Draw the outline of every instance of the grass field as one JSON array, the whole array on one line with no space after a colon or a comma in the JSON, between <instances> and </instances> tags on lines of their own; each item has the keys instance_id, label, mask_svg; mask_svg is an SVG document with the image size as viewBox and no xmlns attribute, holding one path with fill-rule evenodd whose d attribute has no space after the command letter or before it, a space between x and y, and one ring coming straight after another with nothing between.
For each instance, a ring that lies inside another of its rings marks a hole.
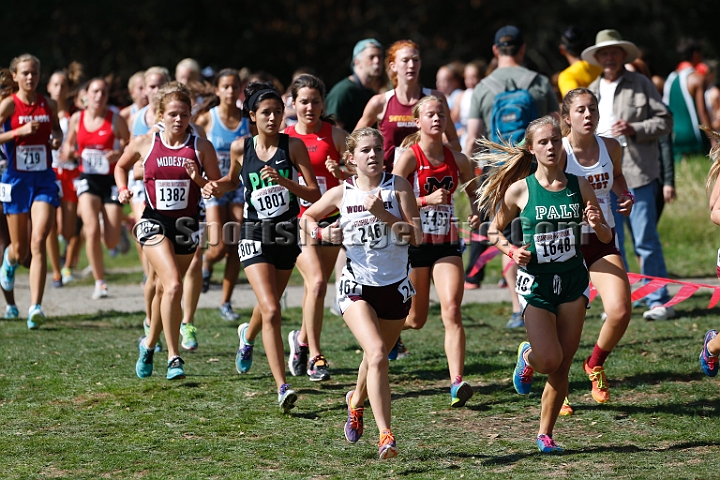
<instances>
[{"instance_id":1,"label":"grass field","mask_svg":"<svg viewBox=\"0 0 720 480\"><path fill-rule=\"evenodd\" d=\"M697 359L705 329L720 326L720 316L705 309L709 297L699 294L678 306L682 319L666 322L644 322L636 311L627 334L606 364L612 389L612 402L598 406L589 395L589 383L581 371L582 357L589 354L600 326L598 305L589 312L579 352L571 373L571 398L577 414L559 420L555 437L568 451L558 456L541 456L534 447L543 377L538 375L530 397L515 395L511 381L516 349L524 334L503 328L511 309L506 304L474 305L463 308L468 348L466 375L476 394L464 409L449 409L448 380L437 306L424 330L403 335L412 355L391 364L394 427L401 457L383 464L375 459L377 435L370 408L366 412L366 435L356 446L345 443L342 430L345 419L344 393L352 387L361 352L340 318L328 317L322 339L333 373L332 381L317 385L304 378L289 379L299 394L298 407L285 417L278 410L274 385L261 345L256 350L255 363L248 376L235 373L236 324L223 323L210 311L198 312L200 351L185 355L187 379L173 383L165 380L164 354L156 356L156 371L152 378L140 381L134 375L140 315L112 314L58 319L31 333L22 322L1 321L5 349L0 364L0 406L3 465L0 478L536 478L549 475L565 478L711 478L716 472L714 458L720 451L716 425L720 406L717 380L703 377ZM300 309L284 311L283 335L300 325Z\"/></svg>"}]
</instances>

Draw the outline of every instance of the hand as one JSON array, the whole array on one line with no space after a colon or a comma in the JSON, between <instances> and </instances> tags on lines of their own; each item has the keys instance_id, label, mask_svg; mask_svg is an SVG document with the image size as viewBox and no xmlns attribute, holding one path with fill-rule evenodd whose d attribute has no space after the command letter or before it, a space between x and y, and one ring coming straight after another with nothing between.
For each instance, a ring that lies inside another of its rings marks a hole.
<instances>
[{"instance_id":1,"label":"hand","mask_svg":"<svg viewBox=\"0 0 720 480\"><path fill-rule=\"evenodd\" d=\"M328 171L337 179L342 180L343 176L343 172L338 162L332 159L328 156L325 162L325 165Z\"/></svg>"},{"instance_id":2,"label":"hand","mask_svg":"<svg viewBox=\"0 0 720 480\"><path fill-rule=\"evenodd\" d=\"M431 194L425 197L427 205L434 205L449 204L450 195L449 191L444 188L440 188Z\"/></svg>"},{"instance_id":3,"label":"hand","mask_svg":"<svg viewBox=\"0 0 720 480\"><path fill-rule=\"evenodd\" d=\"M632 197L626 195L622 195L618 197L617 203L619 208L615 211L625 216L629 216L632 210L633 205L634 205Z\"/></svg>"},{"instance_id":4,"label":"hand","mask_svg":"<svg viewBox=\"0 0 720 480\"><path fill-rule=\"evenodd\" d=\"M532 255L527 249L530 245L529 243L527 244L515 249L512 257L518 266L525 267L528 265L531 259Z\"/></svg>"},{"instance_id":5,"label":"hand","mask_svg":"<svg viewBox=\"0 0 720 480\"><path fill-rule=\"evenodd\" d=\"M617 120L611 127L613 136L617 137L621 135L630 136L634 136L636 132L632 126L628 122L624 120Z\"/></svg>"},{"instance_id":6,"label":"hand","mask_svg":"<svg viewBox=\"0 0 720 480\"><path fill-rule=\"evenodd\" d=\"M108 162L113 163L118 161L122 154L122 152L118 150L113 150L106 152L104 155Z\"/></svg>"},{"instance_id":7,"label":"hand","mask_svg":"<svg viewBox=\"0 0 720 480\"><path fill-rule=\"evenodd\" d=\"M15 130L15 136L22 137L34 134L38 130L39 126L39 121L32 121L27 123Z\"/></svg>"},{"instance_id":8,"label":"hand","mask_svg":"<svg viewBox=\"0 0 720 480\"><path fill-rule=\"evenodd\" d=\"M588 201L586 206L584 210L584 216L586 219L589 226L596 230L602 225L602 216L599 207L593 205Z\"/></svg>"},{"instance_id":9,"label":"hand","mask_svg":"<svg viewBox=\"0 0 720 480\"><path fill-rule=\"evenodd\" d=\"M60 149L62 142L59 138L53 137L51 137L50 142L51 149L56 150Z\"/></svg>"},{"instance_id":10,"label":"hand","mask_svg":"<svg viewBox=\"0 0 720 480\"><path fill-rule=\"evenodd\" d=\"M468 218L469 226L471 230L477 230L479 229L481 224L481 220L479 216L477 215L469 215Z\"/></svg>"},{"instance_id":11,"label":"hand","mask_svg":"<svg viewBox=\"0 0 720 480\"><path fill-rule=\"evenodd\" d=\"M197 179L200 175L198 170L197 165L194 161L187 159L184 162L183 166L184 166L187 173L193 181L197 181Z\"/></svg>"},{"instance_id":12,"label":"hand","mask_svg":"<svg viewBox=\"0 0 720 480\"><path fill-rule=\"evenodd\" d=\"M378 189L377 196L369 195L365 198L364 202L364 206L366 210L373 214L374 216L378 217L386 211L383 199L382 198L380 189L379 191Z\"/></svg>"},{"instance_id":13,"label":"hand","mask_svg":"<svg viewBox=\"0 0 720 480\"><path fill-rule=\"evenodd\" d=\"M322 238L327 242L337 245L342 244L343 238L343 232L339 225L339 220L336 220L334 223L328 226L323 229Z\"/></svg>"},{"instance_id":14,"label":"hand","mask_svg":"<svg viewBox=\"0 0 720 480\"><path fill-rule=\"evenodd\" d=\"M673 203L677 198L675 187L667 185L663 186L663 195L665 203Z\"/></svg>"},{"instance_id":15,"label":"hand","mask_svg":"<svg viewBox=\"0 0 720 480\"><path fill-rule=\"evenodd\" d=\"M265 166L260 170L262 180L267 184L273 182L278 185L281 185L281 183L284 178L277 170L269 166Z\"/></svg>"},{"instance_id":16,"label":"hand","mask_svg":"<svg viewBox=\"0 0 720 480\"><path fill-rule=\"evenodd\" d=\"M132 197L133 196L133 192L128 189L126 187L118 192L118 201L123 204L128 203Z\"/></svg>"},{"instance_id":17,"label":"hand","mask_svg":"<svg viewBox=\"0 0 720 480\"><path fill-rule=\"evenodd\" d=\"M213 197L217 197L221 196L216 181L208 181L202 189L202 194L204 199L209 199Z\"/></svg>"}]
</instances>

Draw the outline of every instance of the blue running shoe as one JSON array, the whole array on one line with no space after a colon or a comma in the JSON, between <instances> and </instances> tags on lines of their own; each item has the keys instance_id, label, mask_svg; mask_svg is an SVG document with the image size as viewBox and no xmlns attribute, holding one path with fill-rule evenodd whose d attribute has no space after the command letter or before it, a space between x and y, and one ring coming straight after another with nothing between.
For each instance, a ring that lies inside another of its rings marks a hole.
<instances>
[{"instance_id":1,"label":"blue running shoe","mask_svg":"<svg viewBox=\"0 0 720 480\"><path fill-rule=\"evenodd\" d=\"M4 317L6 319L15 319L19 317L19 311L16 305L7 305L6 307L6 311Z\"/></svg>"},{"instance_id":2,"label":"blue running shoe","mask_svg":"<svg viewBox=\"0 0 720 480\"><path fill-rule=\"evenodd\" d=\"M388 353L388 360L392 361L403 358L409 355L410 353L405 346L400 337L399 337L394 346Z\"/></svg>"},{"instance_id":3,"label":"blue running shoe","mask_svg":"<svg viewBox=\"0 0 720 480\"><path fill-rule=\"evenodd\" d=\"M285 414L295 407L295 403L297 400L297 395L295 391L291 389L289 384L282 384L279 390L278 395L278 402L280 407Z\"/></svg>"},{"instance_id":4,"label":"blue running shoe","mask_svg":"<svg viewBox=\"0 0 720 480\"><path fill-rule=\"evenodd\" d=\"M707 347L709 342L717 336L717 330L708 330L705 335L704 340L703 348L700 354L699 359L702 370L704 374L710 377L715 377L718 372L718 357L710 354Z\"/></svg>"},{"instance_id":5,"label":"blue running shoe","mask_svg":"<svg viewBox=\"0 0 720 480\"><path fill-rule=\"evenodd\" d=\"M151 376L153 371L153 366L154 350L148 349L146 346L145 341L146 337L144 336L139 339L138 344L139 356L136 365L136 373L139 378L146 378Z\"/></svg>"},{"instance_id":6,"label":"blue running shoe","mask_svg":"<svg viewBox=\"0 0 720 480\"><path fill-rule=\"evenodd\" d=\"M9 262L8 257L9 248L8 250L6 247L3 258L2 266L0 266L0 286L3 290L7 291L11 291L14 289L15 271L17 268L18 264L12 266Z\"/></svg>"},{"instance_id":7,"label":"blue running shoe","mask_svg":"<svg viewBox=\"0 0 720 480\"><path fill-rule=\"evenodd\" d=\"M181 346L186 350L193 351L198 348L198 343L196 335L197 328L193 324L187 323L189 324L182 323L180 328L180 332L182 339Z\"/></svg>"},{"instance_id":8,"label":"blue running shoe","mask_svg":"<svg viewBox=\"0 0 720 480\"><path fill-rule=\"evenodd\" d=\"M150 329L150 325L147 323L148 319L146 317L143 323L145 337L149 336ZM155 352L158 353L162 351L162 345L160 340L158 340L155 347Z\"/></svg>"},{"instance_id":9,"label":"blue running shoe","mask_svg":"<svg viewBox=\"0 0 720 480\"><path fill-rule=\"evenodd\" d=\"M235 358L236 369L240 374L247 373L252 365L252 359L254 344L249 342L245 339L245 333L250 323L243 323L238 327L239 347Z\"/></svg>"},{"instance_id":10,"label":"blue running shoe","mask_svg":"<svg viewBox=\"0 0 720 480\"><path fill-rule=\"evenodd\" d=\"M468 383L464 381L454 382L451 386L450 390L451 396L451 407L455 408L459 408L464 406L469 399L473 396L473 391L471 387Z\"/></svg>"},{"instance_id":11,"label":"blue running shoe","mask_svg":"<svg viewBox=\"0 0 720 480\"><path fill-rule=\"evenodd\" d=\"M551 453L562 452L563 448L559 447L554 441L551 437L545 434L538 435L536 440L539 451L543 453Z\"/></svg>"},{"instance_id":12,"label":"blue running shoe","mask_svg":"<svg viewBox=\"0 0 720 480\"><path fill-rule=\"evenodd\" d=\"M222 304L219 308L221 318L229 322L234 322L240 320L240 315L232 309L232 306L230 302L227 302Z\"/></svg>"},{"instance_id":13,"label":"blue running shoe","mask_svg":"<svg viewBox=\"0 0 720 480\"><path fill-rule=\"evenodd\" d=\"M30 307L28 315L27 324L28 329L37 329L42 323L45 319L45 316L41 309L41 306L38 304Z\"/></svg>"},{"instance_id":14,"label":"blue running shoe","mask_svg":"<svg viewBox=\"0 0 720 480\"><path fill-rule=\"evenodd\" d=\"M518 349L517 363L514 371L513 382L515 389L519 394L524 395L529 394L531 389L534 371L530 365L525 360L524 355L526 351L531 349L529 342L522 342Z\"/></svg>"},{"instance_id":15,"label":"blue running shoe","mask_svg":"<svg viewBox=\"0 0 720 480\"><path fill-rule=\"evenodd\" d=\"M364 429L364 406L356 407L351 407L351 401L355 390L351 390L346 395L346 402L348 415L348 419L344 426L344 432L346 440L351 443L356 443L362 436Z\"/></svg>"},{"instance_id":16,"label":"blue running shoe","mask_svg":"<svg viewBox=\"0 0 720 480\"><path fill-rule=\"evenodd\" d=\"M523 328L525 326L524 319L521 312L513 312L511 316L506 325L506 328L511 329Z\"/></svg>"},{"instance_id":17,"label":"blue running shoe","mask_svg":"<svg viewBox=\"0 0 720 480\"><path fill-rule=\"evenodd\" d=\"M168 380L185 379L185 373L183 367L184 362L179 356L175 356L170 360L168 362L168 368L166 378Z\"/></svg>"}]
</instances>

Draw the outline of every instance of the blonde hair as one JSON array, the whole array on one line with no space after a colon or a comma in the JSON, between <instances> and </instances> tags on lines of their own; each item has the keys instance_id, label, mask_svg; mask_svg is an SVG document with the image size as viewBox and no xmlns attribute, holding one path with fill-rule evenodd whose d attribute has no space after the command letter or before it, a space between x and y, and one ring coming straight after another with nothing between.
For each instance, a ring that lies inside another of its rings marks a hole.
<instances>
[{"instance_id":1,"label":"blonde hair","mask_svg":"<svg viewBox=\"0 0 720 480\"><path fill-rule=\"evenodd\" d=\"M414 106L412 110L413 118L418 120L420 117L420 112L423 106L428 103L432 101L438 102L442 104L442 100L438 97L434 95L427 95L429 96L422 97ZM407 149L420 142L421 135L421 131L419 130L407 136L402 142L400 146L401 149Z\"/></svg>"},{"instance_id":2,"label":"blonde hair","mask_svg":"<svg viewBox=\"0 0 720 480\"><path fill-rule=\"evenodd\" d=\"M417 50L419 56L420 52L420 48L416 43L410 40L399 40L392 44L388 49L386 53L385 62L386 72L392 83L394 89L398 85L397 74L390 69L390 64L396 62L395 56L398 51L403 48L411 48Z\"/></svg>"},{"instance_id":3,"label":"blonde hair","mask_svg":"<svg viewBox=\"0 0 720 480\"><path fill-rule=\"evenodd\" d=\"M354 152L362 138L370 136L377 138L382 145L383 141L383 136L379 130L369 127L363 127L349 134L346 141L347 150L343 154L343 161L347 164L350 155L354 154Z\"/></svg>"},{"instance_id":4,"label":"blonde hair","mask_svg":"<svg viewBox=\"0 0 720 480\"><path fill-rule=\"evenodd\" d=\"M191 94L190 90L183 84L177 81L173 81L165 84L159 88L157 93L158 103L156 109L156 118L160 121L164 113L166 105L171 101L177 100L187 104L190 109L192 109L191 99L190 101Z\"/></svg>"},{"instance_id":5,"label":"blonde hair","mask_svg":"<svg viewBox=\"0 0 720 480\"><path fill-rule=\"evenodd\" d=\"M163 77L165 83L170 82L170 75L168 69L164 67L155 66L148 68L144 73L144 77L146 81L151 75L159 75Z\"/></svg>"},{"instance_id":6,"label":"blonde hair","mask_svg":"<svg viewBox=\"0 0 720 480\"><path fill-rule=\"evenodd\" d=\"M138 81L142 81L144 85L145 76L145 72L143 71L138 71L129 78L127 86L129 91L133 90L134 87Z\"/></svg>"},{"instance_id":7,"label":"blonde hair","mask_svg":"<svg viewBox=\"0 0 720 480\"><path fill-rule=\"evenodd\" d=\"M481 166L486 165L491 169L487 178L477 190L478 207L493 215L503 200L504 194L513 183L525 177L529 176L534 156L529 150L532 146L535 132L542 126L551 125L559 131L560 127L556 118L551 115L547 115L531 122L527 127L524 140L521 144L515 145L505 142L501 144L493 142L484 137L477 142L481 151L472 158Z\"/></svg>"},{"instance_id":8,"label":"blonde hair","mask_svg":"<svg viewBox=\"0 0 720 480\"><path fill-rule=\"evenodd\" d=\"M700 128L719 141L711 150L708 156L713 162L709 170L706 185L706 191L709 195L720 172L720 133L719 133L704 125L700 125L699 128Z\"/></svg>"},{"instance_id":9,"label":"blonde hair","mask_svg":"<svg viewBox=\"0 0 720 480\"><path fill-rule=\"evenodd\" d=\"M9 68L12 73L17 73L17 66L21 63L26 61L30 61L34 62L37 66L39 71L41 65L39 59L35 56L31 54L26 53L12 59Z\"/></svg>"}]
</instances>

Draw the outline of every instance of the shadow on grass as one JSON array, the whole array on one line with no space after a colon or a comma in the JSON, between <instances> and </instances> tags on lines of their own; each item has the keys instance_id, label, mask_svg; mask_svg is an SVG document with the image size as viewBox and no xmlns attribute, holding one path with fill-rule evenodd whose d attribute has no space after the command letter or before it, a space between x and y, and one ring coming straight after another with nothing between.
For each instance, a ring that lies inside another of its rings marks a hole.
<instances>
[{"instance_id":1,"label":"shadow on grass","mask_svg":"<svg viewBox=\"0 0 720 480\"><path fill-rule=\"evenodd\" d=\"M583 411L596 412L602 410L619 412L615 419L622 419L635 414L657 415L664 414L679 415L683 417L694 416L717 416L720 412L720 399L702 399L688 403L665 403L645 405L615 404L573 405L573 409L578 413Z\"/></svg>"}]
</instances>

